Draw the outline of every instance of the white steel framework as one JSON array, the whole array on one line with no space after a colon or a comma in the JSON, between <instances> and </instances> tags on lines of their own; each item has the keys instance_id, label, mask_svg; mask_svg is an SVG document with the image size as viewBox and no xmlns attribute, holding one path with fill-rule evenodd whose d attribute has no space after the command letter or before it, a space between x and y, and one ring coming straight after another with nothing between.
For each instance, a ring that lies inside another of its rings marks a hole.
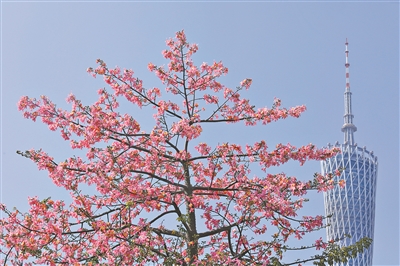
<instances>
[{"instance_id":1,"label":"white steel framework","mask_svg":"<svg viewBox=\"0 0 400 266\"><path fill-rule=\"evenodd\" d=\"M365 147L361 148L354 145L344 144L336 144L341 150L341 154L322 162L322 173L331 173L338 169L343 169L341 176L337 177L337 180L344 179L347 185L343 188L335 187L334 189L324 193L324 197L325 211L326 215L333 215L328 219L327 236L328 240L344 239L338 242L340 246L347 246L354 243L364 237L368 237L373 239L374 233L375 207L377 172L377 157L371 152L367 151ZM340 265L357 266L372 266L373 250L372 244L370 248L356 258L351 260L346 264ZM347 234L351 238L346 238Z\"/></svg>"},{"instance_id":2,"label":"white steel framework","mask_svg":"<svg viewBox=\"0 0 400 266\"><path fill-rule=\"evenodd\" d=\"M332 173L338 169L342 170L341 176L335 177L337 181L344 179L347 185L343 188L337 187L324 193L325 212L327 216L332 215L328 220L327 235L328 240L336 240L340 239L339 246L347 246L353 244L365 236L373 239L374 233L375 209L376 187L378 161L376 156L371 152L367 151L365 147L361 148L354 142L354 133L357 129L353 123L353 117L351 105L351 96L349 78L348 43L346 38L346 64L346 87L344 96L345 104L344 124L341 131L344 132L344 144L340 144L336 143L335 146L340 148L341 153L334 157L321 162L322 174ZM373 243L370 247L357 257L348 261L346 264L338 264L341 266L371 266L373 255ZM331 149L332 145L328 144Z\"/></svg>"}]
</instances>

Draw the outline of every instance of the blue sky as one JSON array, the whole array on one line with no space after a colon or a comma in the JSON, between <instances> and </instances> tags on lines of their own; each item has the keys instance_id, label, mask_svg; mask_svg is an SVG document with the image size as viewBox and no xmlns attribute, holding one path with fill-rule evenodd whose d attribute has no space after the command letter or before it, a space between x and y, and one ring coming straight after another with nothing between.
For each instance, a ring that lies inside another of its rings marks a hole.
<instances>
[{"instance_id":1,"label":"blue sky","mask_svg":"<svg viewBox=\"0 0 400 266\"><path fill-rule=\"evenodd\" d=\"M27 196L49 197L67 199L69 194L54 186L44 171L38 171L33 163L16 154L16 150L43 148L59 162L77 153L56 133L49 131L44 124L25 120L15 106L21 96L38 97L45 94L62 108L69 108L64 99L72 92L86 104L94 103L97 98L96 90L106 85L99 79L94 79L85 72L87 67L94 66L96 58L101 58L109 65L133 69L147 87L161 86L154 75L146 69L149 62L160 65L165 63L161 55L166 39L174 36L175 32L184 29L189 41L199 44L199 51L194 58L196 63L222 61L229 69L229 74L221 80L227 87L236 87L243 78L253 78L253 85L246 95L257 106L271 106L274 97L279 97L285 107L306 104L308 110L298 119L289 119L262 127L247 128L240 124L229 128L224 127L204 132L204 141L250 143L264 138L272 147L277 143L291 143L298 146L313 143L321 147L329 143L344 141L340 129L343 123L343 94L345 87L345 38L349 40L350 79L353 103L354 122L358 129L354 141L375 153L379 160L374 249L374 265L399 265L399 45L399 3L389 2L196 2L183 1L133 2L59 1L55 2L1 1L1 203L27 210ZM288 173L304 179L311 178L313 173L321 170L318 162L311 162L302 167L292 164L271 171ZM323 214L323 195L314 193L310 195L311 202L305 211ZM133 117L143 117L143 122L152 125L143 112ZM318 235L325 237L325 230ZM305 257L305 253L293 256Z\"/></svg>"}]
</instances>

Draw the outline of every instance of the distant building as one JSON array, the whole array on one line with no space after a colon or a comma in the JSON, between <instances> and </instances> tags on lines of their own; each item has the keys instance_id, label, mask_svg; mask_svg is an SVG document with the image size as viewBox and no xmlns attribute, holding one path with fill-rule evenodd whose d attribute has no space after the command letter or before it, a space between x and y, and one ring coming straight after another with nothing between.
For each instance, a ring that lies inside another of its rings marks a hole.
<instances>
[{"instance_id":1,"label":"distant building","mask_svg":"<svg viewBox=\"0 0 400 266\"><path fill-rule=\"evenodd\" d=\"M357 129L353 122L353 117L351 105L351 96L349 78L348 43L346 38L346 48L345 52L346 56L346 86L344 96L345 109L344 116L344 124L341 131L344 132L344 144L337 144L333 145L341 149L341 153L334 157L321 162L322 174L331 173L339 168L344 169L340 177L334 177L338 180L343 179L347 182L345 188L339 188L337 185L334 189L324 193L325 214L333 216L326 221L331 225L327 227L327 236L328 240L344 239L339 241L339 245L343 246L347 246L354 243L364 237L374 238L375 209L377 170L378 163L377 157L363 147L358 147L354 140L354 133ZM354 266L371 266L373 257L373 243L364 253L346 263L339 265ZM344 237L350 234L350 238Z\"/></svg>"}]
</instances>

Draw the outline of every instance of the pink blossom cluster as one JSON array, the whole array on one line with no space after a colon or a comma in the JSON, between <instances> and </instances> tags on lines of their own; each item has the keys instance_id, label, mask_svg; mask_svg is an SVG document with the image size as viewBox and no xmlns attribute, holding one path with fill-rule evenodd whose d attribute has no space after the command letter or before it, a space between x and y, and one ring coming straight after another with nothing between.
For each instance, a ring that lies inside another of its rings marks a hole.
<instances>
[{"instance_id":1,"label":"pink blossom cluster","mask_svg":"<svg viewBox=\"0 0 400 266\"><path fill-rule=\"evenodd\" d=\"M0 206L6 217L0 220L0 227L2 234L0 252L5 255L3 260L16 264L27 263L28 259L40 264L96 265L100 264L143 265L153 264L212 265L222 262L226 265L270 264L273 258L281 258L290 238L300 239L307 233L324 227L324 216L296 218L305 201L304 197L309 190L327 191L336 185L332 174L318 174L310 181L301 181L284 173L274 174L267 172L270 167L281 165L293 160L303 164L309 160L324 160L338 153L338 149L319 149L311 144L299 147L288 144L279 144L271 149L264 140L243 146L226 142L215 146L195 140L201 137L204 123L235 123L243 121L245 125L265 124L289 117L299 117L306 107L281 108L281 100L275 99L271 107L256 108L238 92L251 88L252 79L245 78L236 89L229 89L217 81L219 77L228 73L228 69L220 62L195 66L191 56L198 51L198 46L187 42L185 34L182 30L172 39L167 40L168 50L163 51L163 57L169 61L167 68L150 63L148 67L165 85L164 92L172 94L166 99L159 88L145 88L132 70L109 67L99 58L97 67L87 69L94 77L102 75L112 92L102 88L98 92L98 100L92 105L86 106L72 94L66 99L72 106L70 111L60 109L44 95L37 99L25 96L17 103L25 118L36 121L38 117L53 131L59 130L63 139L71 142L72 149L85 149L86 157L75 156L59 162L42 150L31 150L20 154L34 161L40 170L46 170L54 183L70 192L72 203L68 206L58 200L29 198L30 210L25 214ZM155 126L150 132L143 131L138 121L129 114L122 114L118 111L120 95L141 108L154 107ZM250 165L258 165L265 174L259 176L252 174ZM97 192L94 196L82 193L85 186L93 186ZM314 245L317 250L327 246L318 239ZM339 181L341 187L345 182Z\"/></svg>"}]
</instances>

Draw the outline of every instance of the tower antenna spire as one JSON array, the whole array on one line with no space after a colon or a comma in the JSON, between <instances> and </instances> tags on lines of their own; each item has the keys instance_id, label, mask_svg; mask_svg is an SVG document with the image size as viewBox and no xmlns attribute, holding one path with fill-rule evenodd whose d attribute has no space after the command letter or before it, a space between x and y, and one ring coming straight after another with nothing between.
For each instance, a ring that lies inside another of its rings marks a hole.
<instances>
[{"instance_id":1,"label":"tower antenna spire","mask_svg":"<svg viewBox=\"0 0 400 266\"><path fill-rule=\"evenodd\" d=\"M352 94L350 90L349 72L349 68L350 64L348 58L349 53L348 48L348 42L346 37L345 47L345 51L346 59L345 63L346 73L346 86L344 96L344 104L345 108L344 119L344 123L341 130L344 132L344 142L345 144L354 145L354 133L357 129L355 125L353 123L353 119L354 117L352 113L351 96Z\"/></svg>"}]
</instances>

